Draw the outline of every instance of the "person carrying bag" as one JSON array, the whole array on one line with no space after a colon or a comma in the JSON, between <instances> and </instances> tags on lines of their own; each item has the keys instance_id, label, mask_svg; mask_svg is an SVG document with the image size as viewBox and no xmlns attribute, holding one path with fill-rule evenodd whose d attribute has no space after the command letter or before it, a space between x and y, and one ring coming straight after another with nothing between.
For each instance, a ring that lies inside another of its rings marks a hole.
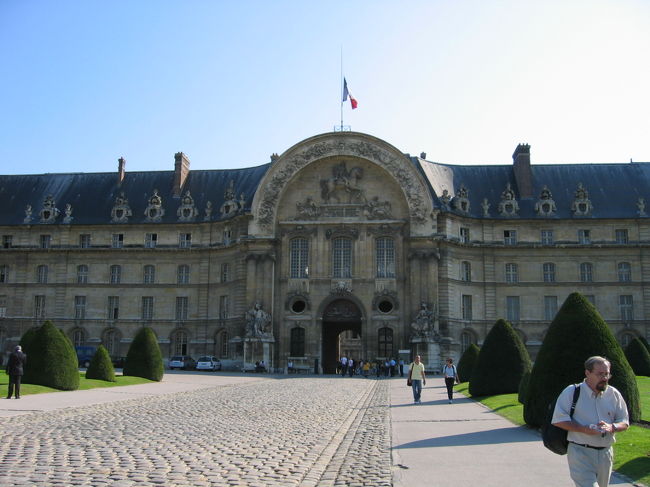
<instances>
[{"instance_id":1,"label":"person carrying bag","mask_svg":"<svg viewBox=\"0 0 650 487\"><path fill-rule=\"evenodd\" d=\"M453 401L453 387L454 383L461 383L455 365L453 365L453 359L449 358L446 360L446 364L443 368L443 372L445 383L447 389L448 401L451 404Z\"/></svg>"}]
</instances>

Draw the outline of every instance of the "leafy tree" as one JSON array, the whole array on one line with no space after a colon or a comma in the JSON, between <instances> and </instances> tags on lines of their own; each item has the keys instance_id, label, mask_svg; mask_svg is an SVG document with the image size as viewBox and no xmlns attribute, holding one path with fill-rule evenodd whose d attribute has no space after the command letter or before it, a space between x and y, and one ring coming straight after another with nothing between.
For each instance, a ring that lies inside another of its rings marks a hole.
<instances>
[{"instance_id":1,"label":"leafy tree","mask_svg":"<svg viewBox=\"0 0 650 487\"><path fill-rule=\"evenodd\" d=\"M123 375L128 376L136 376L145 378L156 381L161 381L164 374L162 356L156 336L152 329L148 327L143 327L136 335L129 348L123 369Z\"/></svg>"},{"instance_id":2,"label":"leafy tree","mask_svg":"<svg viewBox=\"0 0 650 487\"><path fill-rule=\"evenodd\" d=\"M628 345L625 350L625 355L635 374L639 376L650 376L650 354L644 345L640 338L634 338Z\"/></svg>"},{"instance_id":3,"label":"leafy tree","mask_svg":"<svg viewBox=\"0 0 650 487\"><path fill-rule=\"evenodd\" d=\"M480 351L479 347L473 343L465 350L458 363L457 370L461 382L467 382L470 378Z\"/></svg>"},{"instance_id":4,"label":"leafy tree","mask_svg":"<svg viewBox=\"0 0 650 487\"><path fill-rule=\"evenodd\" d=\"M568 296L550 325L533 367L524 404L524 419L527 424L537 427L543 423L548 406L567 385L581 382L584 378L584 361L592 356L604 356L611 362L611 372L613 376L609 383L620 391L626 401L631 421L639 421L640 415L639 394L634 374L613 334L594 306L580 293L575 292Z\"/></svg>"},{"instance_id":5,"label":"leafy tree","mask_svg":"<svg viewBox=\"0 0 650 487\"><path fill-rule=\"evenodd\" d=\"M517 392L523 375L530 370L531 365L529 355L523 343L517 333L507 321L499 319L493 326L486 338L481 349L470 379L469 391L472 396L482 396Z\"/></svg>"},{"instance_id":6,"label":"leafy tree","mask_svg":"<svg viewBox=\"0 0 650 487\"><path fill-rule=\"evenodd\" d=\"M99 345L93 357L85 374L86 379L95 379L112 382L116 382L114 368L109 354L105 347Z\"/></svg>"},{"instance_id":7,"label":"leafy tree","mask_svg":"<svg viewBox=\"0 0 650 487\"><path fill-rule=\"evenodd\" d=\"M27 348L29 352L25 368L26 375L29 381L24 376L23 381L46 386L61 390L76 390L79 386L79 378L77 356L70 340L48 320L31 335L25 336Z\"/></svg>"}]
</instances>

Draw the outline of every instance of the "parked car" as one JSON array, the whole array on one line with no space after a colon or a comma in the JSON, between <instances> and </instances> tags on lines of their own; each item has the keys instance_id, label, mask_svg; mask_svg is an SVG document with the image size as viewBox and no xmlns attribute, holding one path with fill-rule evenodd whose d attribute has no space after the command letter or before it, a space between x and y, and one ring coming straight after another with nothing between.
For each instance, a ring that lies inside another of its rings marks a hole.
<instances>
[{"instance_id":1,"label":"parked car","mask_svg":"<svg viewBox=\"0 0 650 487\"><path fill-rule=\"evenodd\" d=\"M90 363L96 351L96 347L90 346L76 346L75 349L77 355L79 367L85 367L85 368L89 367Z\"/></svg>"},{"instance_id":2,"label":"parked car","mask_svg":"<svg viewBox=\"0 0 650 487\"><path fill-rule=\"evenodd\" d=\"M197 361L196 366L196 370L210 370L212 371L221 370L221 363L216 357L210 356L201 356Z\"/></svg>"},{"instance_id":3,"label":"parked car","mask_svg":"<svg viewBox=\"0 0 650 487\"><path fill-rule=\"evenodd\" d=\"M194 369L196 362L192 357L188 356L171 356L169 363L169 370L177 369L181 369L188 370Z\"/></svg>"}]
</instances>

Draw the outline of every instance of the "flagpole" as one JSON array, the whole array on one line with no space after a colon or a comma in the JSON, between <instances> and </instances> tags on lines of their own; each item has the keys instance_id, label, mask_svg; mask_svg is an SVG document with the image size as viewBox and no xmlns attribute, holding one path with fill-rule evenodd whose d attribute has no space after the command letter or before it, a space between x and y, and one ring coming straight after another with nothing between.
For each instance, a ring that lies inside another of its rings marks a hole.
<instances>
[{"instance_id":1,"label":"flagpole","mask_svg":"<svg viewBox=\"0 0 650 487\"><path fill-rule=\"evenodd\" d=\"M343 129L343 100L342 96L343 90L343 82L344 84L343 77L343 48L341 44L340 62L341 66L340 67L341 71L340 88L340 93L339 97L341 101L340 108L340 113L341 121L340 130L342 133Z\"/></svg>"}]
</instances>

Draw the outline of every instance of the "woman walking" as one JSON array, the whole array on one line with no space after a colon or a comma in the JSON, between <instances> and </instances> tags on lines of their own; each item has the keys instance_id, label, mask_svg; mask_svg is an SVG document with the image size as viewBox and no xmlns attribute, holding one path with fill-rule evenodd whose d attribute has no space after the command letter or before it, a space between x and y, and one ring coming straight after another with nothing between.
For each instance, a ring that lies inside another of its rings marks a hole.
<instances>
[{"instance_id":1,"label":"woman walking","mask_svg":"<svg viewBox=\"0 0 650 487\"><path fill-rule=\"evenodd\" d=\"M443 373L448 396L448 400L450 404L453 402L453 387L454 383L458 380L458 376L456 368L453 364L453 359L449 358L446 360L446 364L443 369Z\"/></svg>"}]
</instances>

